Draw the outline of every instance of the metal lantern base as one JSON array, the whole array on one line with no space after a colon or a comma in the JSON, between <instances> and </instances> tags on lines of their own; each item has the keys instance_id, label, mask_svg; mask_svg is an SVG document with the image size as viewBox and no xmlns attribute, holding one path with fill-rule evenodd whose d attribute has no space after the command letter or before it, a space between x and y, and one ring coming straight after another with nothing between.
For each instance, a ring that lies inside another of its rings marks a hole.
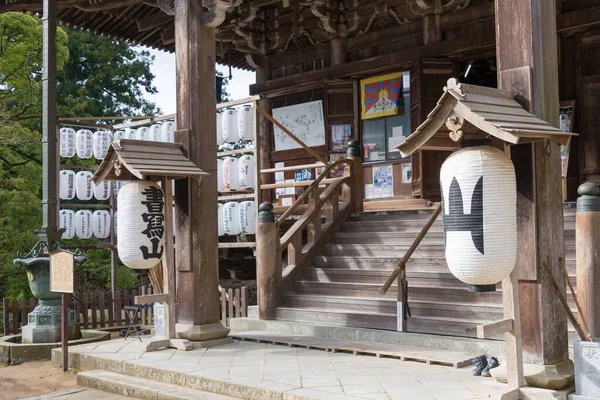
<instances>
[{"instance_id":1,"label":"metal lantern base","mask_svg":"<svg viewBox=\"0 0 600 400\"><path fill-rule=\"evenodd\" d=\"M488 292L492 292L496 291L496 284L493 284L489 285L469 285L467 289L471 292L483 292L481 293Z\"/></svg>"}]
</instances>

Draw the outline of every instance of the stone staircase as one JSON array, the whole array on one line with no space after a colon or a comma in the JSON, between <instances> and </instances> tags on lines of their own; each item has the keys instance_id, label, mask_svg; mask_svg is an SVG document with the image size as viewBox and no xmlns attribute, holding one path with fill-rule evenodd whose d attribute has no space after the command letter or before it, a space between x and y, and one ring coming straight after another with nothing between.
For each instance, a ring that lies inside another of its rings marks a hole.
<instances>
[{"instance_id":1,"label":"stone staircase","mask_svg":"<svg viewBox=\"0 0 600 400\"><path fill-rule=\"evenodd\" d=\"M294 283L294 290L285 294L276 315L278 320L303 322L324 325L391 330L397 330L396 285L392 286L386 295L379 295L378 290L386 280L430 216L430 211L396 211L398 212L354 213L325 247L322 255L317 257L312 268L305 269L303 277ZM444 244L441 217L436 221L407 264L408 298L412 316L408 318L408 331L412 332L455 336L476 337L476 328L479 324L502 319L502 303L501 284L496 292L486 293L473 293L468 291L466 285L454 277L449 271L444 258ZM567 265L573 281L575 280L575 208L565 205L565 243Z\"/></svg>"}]
</instances>

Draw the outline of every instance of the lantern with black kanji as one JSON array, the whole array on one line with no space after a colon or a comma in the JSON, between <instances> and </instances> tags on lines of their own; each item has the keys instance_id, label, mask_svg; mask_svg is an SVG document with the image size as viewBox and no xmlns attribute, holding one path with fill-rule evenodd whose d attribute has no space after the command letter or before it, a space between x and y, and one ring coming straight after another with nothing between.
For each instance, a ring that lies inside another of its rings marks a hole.
<instances>
[{"instance_id":1,"label":"lantern with black kanji","mask_svg":"<svg viewBox=\"0 0 600 400\"><path fill-rule=\"evenodd\" d=\"M440 175L442 198L442 209L445 243L445 256L450 271L460 280L468 284L471 291L495 291L495 285L510 274L515 265L517 252L516 200L516 181L513 163L505 153L490 146L476 146L464 148L451 154L442 165Z\"/></svg>"},{"instance_id":2,"label":"lantern with black kanji","mask_svg":"<svg viewBox=\"0 0 600 400\"><path fill-rule=\"evenodd\" d=\"M133 181L122 187L119 193L117 202L118 214L117 223L119 231L117 237L118 253L123 264L133 269L148 269L157 265L163 256L165 249L165 242L164 235L165 231L164 210L165 205L163 191L156 183L147 181Z\"/></svg>"}]
</instances>

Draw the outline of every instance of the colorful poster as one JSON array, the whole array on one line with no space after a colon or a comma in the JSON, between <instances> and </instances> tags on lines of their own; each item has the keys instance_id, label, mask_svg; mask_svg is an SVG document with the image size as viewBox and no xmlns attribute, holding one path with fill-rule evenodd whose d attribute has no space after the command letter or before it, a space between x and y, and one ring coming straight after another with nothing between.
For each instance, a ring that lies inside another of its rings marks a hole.
<instances>
[{"instance_id":1,"label":"colorful poster","mask_svg":"<svg viewBox=\"0 0 600 400\"><path fill-rule=\"evenodd\" d=\"M402 73L394 73L361 80L361 93L362 119L367 119L376 118L398 114L399 101L402 95L403 84Z\"/></svg>"},{"instance_id":2,"label":"colorful poster","mask_svg":"<svg viewBox=\"0 0 600 400\"><path fill-rule=\"evenodd\" d=\"M393 197L393 165L384 165L382 166L373 166L373 198Z\"/></svg>"},{"instance_id":3,"label":"colorful poster","mask_svg":"<svg viewBox=\"0 0 600 400\"><path fill-rule=\"evenodd\" d=\"M311 169L307 168L304 169L300 170L299 170L295 172L295 181L307 181L312 180L312 173Z\"/></svg>"},{"instance_id":4,"label":"colorful poster","mask_svg":"<svg viewBox=\"0 0 600 400\"><path fill-rule=\"evenodd\" d=\"M333 168L330 172L330 178L338 178L343 176L344 172L344 165L343 165ZM330 155L330 163L333 163L337 161L342 160L346 158L346 154L337 154L333 153L331 154Z\"/></svg>"},{"instance_id":5,"label":"colorful poster","mask_svg":"<svg viewBox=\"0 0 600 400\"><path fill-rule=\"evenodd\" d=\"M347 152L348 144L351 139L352 135L352 124L345 124L341 125L332 125L332 152Z\"/></svg>"}]
</instances>

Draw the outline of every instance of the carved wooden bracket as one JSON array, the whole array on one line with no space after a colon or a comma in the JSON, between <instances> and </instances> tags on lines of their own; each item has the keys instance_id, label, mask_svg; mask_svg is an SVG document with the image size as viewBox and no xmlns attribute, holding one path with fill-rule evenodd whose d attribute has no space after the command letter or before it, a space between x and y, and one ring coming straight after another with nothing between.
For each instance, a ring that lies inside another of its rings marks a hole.
<instances>
[{"instance_id":1,"label":"carved wooden bracket","mask_svg":"<svg viewBox=\"0 0 600 400\"><path fill-rule=\"evenodd\" d=\"M319 26L325 35L330 38L346 38L351 33L357 30L359 26L359 13L355 10L358 6L358 0L311 0L299 2L301 5L310 6L312 14L319 18Z\"/></svg>"},{"instance_id":2,"label":"carved wooden bracket","mask_svg":"<svg viewBox=\"0 0 600 400\"><path fill-rule=\"evenodd\" d=\"M225 20L227 13L231 12L237 7L242 4L243 0L202 0L202 4L206 11L202 15L202 24L215 28L221 25Z\"/></svg>"},{"instance_id":3,"label":"carved wooden bracket","mask_svg":"<svg viewBox=\"0 0 600 400\"><path fill-rule=\"evenodd\" d=\"M242 41L233 40L237 50L243 52L264 55L275 53L280 47L279 23L277 19L278 13L277 8L266 10L249 10L248 13L233 20L231 24L235 33L243 39ZM256 7L250 6L251 9Z\"/></svg>"},{"instance_id":4,"label":"carved wooden bracket","mask_svg":"<svg viewBox=\"0 0 600 400\"><path fill-rule=\"evenodd\" d=\"M303 24L304 21L303 10L307 7L299 3L291 4L292 12L292 30L284 46L280 51L294 50L303 48L311 45L315 46L322 43L314 40L309 31L306 30Z\"/></svg>"},{"instance_id":5,"label":"carved wooden bracket","mask_svg":"<svg viewBox=\"0 0 600 400\"><path fill-rule=\"evenodd\" d=\"M375 7L375 9L369 20L366 28L358 33L359 35L367 33L371 31L376 31L388 28L394 25L399 25L410 22L410 20L405 18L401 18L394 10L392 7L388 6L387 1L383 0L379 0Z\"/></svg>"},{"instance_id":6,"label":"carved wooden bracket","mask_svg":"<svg viewBox=\"0 0 600 400\"><path fill-rule=\"evenodd\" d=\"M446 119L446 123L445 124L447 128L451 131L449 135L452 140L456 142L460 141L463 135L462 129L464 124L464 118L454 115L452 115Z\"/></svg>"},{"instance_id":7,"label":"carved wooden bracket","mask_svg":"<svg viewBox=\"0 0 600 400\"><path fill-rule=\"evenodd\" d=\"M410 7L411 11L415 14L423 16L435 14L440 14L444 12L450 12L465 8L469 6L471 0L407 0L407 2Z\"/></svg>"}]
</instances>

